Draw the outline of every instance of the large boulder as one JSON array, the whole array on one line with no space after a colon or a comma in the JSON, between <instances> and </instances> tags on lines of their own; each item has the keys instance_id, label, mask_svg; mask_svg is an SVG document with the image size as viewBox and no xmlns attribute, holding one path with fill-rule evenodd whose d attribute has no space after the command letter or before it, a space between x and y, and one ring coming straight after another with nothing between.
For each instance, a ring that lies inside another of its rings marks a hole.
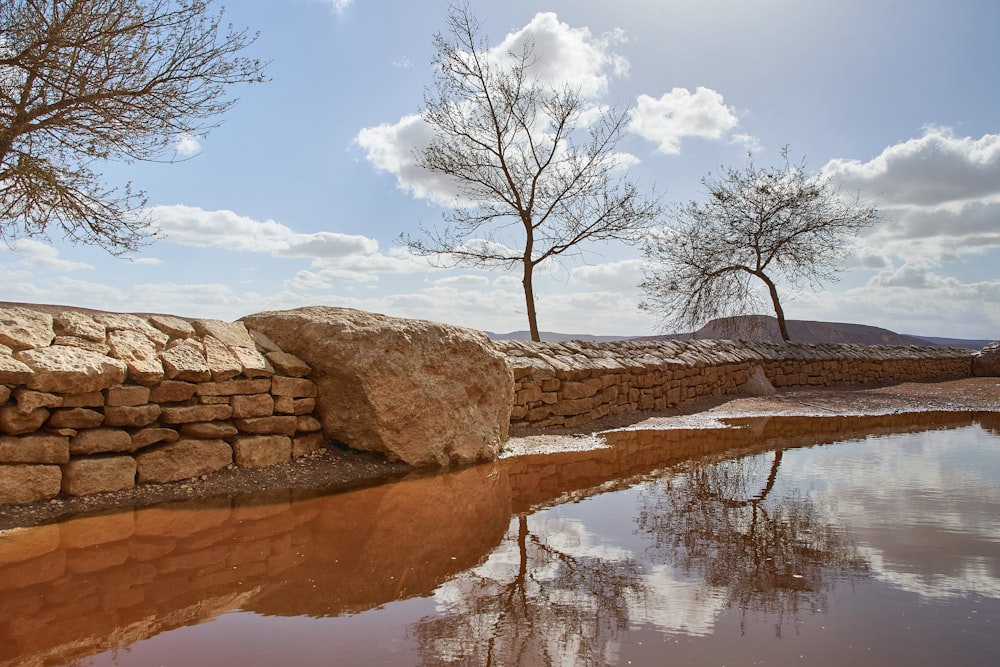
<instances>
[{"instance_id":1,"label":"large boulder","mask_svg":"<svg viewBox=\"0 0 1000 667\"><path fill-rule=\"evenodd\" d=\"M310 377L317 387L316 406L326 436L357 449L384 453L391 460L401 460L414 466L460 464L494 459L507 434L513 397L513 375L503 356L497 352L482 332L426 321L394 318L345 308L309 307L292 310L261 313L242 318L248 328L266 334L286 352L297 355L314 369Z\"/></svg>"},{"instance_id":2,"label":"large boulder","mask_svg":"<svg viewBox=\"0 0 1000 667\"><path fill-rule=\"evenodd\" d=\"M1000 377L1000 341L989 344L973 355L972 368L972 372L974 376L987 377Z\"/></svg>"}]
</instances>

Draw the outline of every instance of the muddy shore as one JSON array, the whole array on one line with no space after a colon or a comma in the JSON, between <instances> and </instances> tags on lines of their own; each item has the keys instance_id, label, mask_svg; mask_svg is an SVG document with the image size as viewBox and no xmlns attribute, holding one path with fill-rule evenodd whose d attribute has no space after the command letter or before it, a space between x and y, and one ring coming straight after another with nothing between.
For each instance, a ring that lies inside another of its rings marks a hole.
<instances>
[{"instance_id":1,"label":"muddy shore","mask_svg":"<svg viewBox=\"0 0 1000 667\"><path fill-rule=\"evenodd\" d=\"M668 411L632 413L606 418L577 429L534 429L514 427L503 456L534 454L593 446L602 431L624 428L717 427L719 418L742 416L873 415L925 411L1000 412L1000 378L967 378L958 380L874 386L779 390L775 395L764 397L710 397ZM293 462L262 468L228 468L198 479L165 484L144 485L131 490L80 497L63 497L29 504L0 506L0 530L43 524L78 514L130 506L139 507L167 501L237 495L266 490L320 488L335 491L380 483L412 474L431 474L436 471L416 470L403 463L392 463L379 456L330 446Z\"/></svg>"}]
</instances>

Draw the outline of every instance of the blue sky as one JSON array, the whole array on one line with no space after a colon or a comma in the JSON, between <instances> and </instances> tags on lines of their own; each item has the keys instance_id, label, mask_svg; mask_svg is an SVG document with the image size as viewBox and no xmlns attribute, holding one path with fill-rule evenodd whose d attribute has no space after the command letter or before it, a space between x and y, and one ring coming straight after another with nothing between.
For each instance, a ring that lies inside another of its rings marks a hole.
<instances>
[{"instance_id":1,"label":"blue sky","mask_svg":"<svg viewBox=\"0 0 1000 667\"><path fill-rule=\"evenodd\" d=\"M590 102L633 109L632 123L618 148L634 157L630 177L663 193L665 204L701 197L700 177L724 164L741 164L751 148L759 164L777 164L781 147L873 201L883 212L883 222L861 238L840 281L817 291L782 290L788 318L863 323L921 335L995 339L1000 337L1000 58L1000 4L992 0L575 0L486 2L470 2L493 45L531 35L550 77L569 77L584 88ZM261 34L251 53L268 61L269 83L237 90L240 101L207 136L178 138L179 163L111 165L103 171L109 183L131 182L146 190L163 238L126 259L92 248L31 240L0 248L1 299L229 319L264 310L331 304L500 332L527 329L519 275L432 267L397 244L398 235L440 222L434 182L411 168L410 155L423 133L416 116L432 78L432 36L446 27L447 0L228 0L226 19ZM545 331L625 335L657 333L658 321L638 308L642 261L637 247L611 244L591 248L585 257L538 270L538 325Z\"/></svg>"}]
</instances>

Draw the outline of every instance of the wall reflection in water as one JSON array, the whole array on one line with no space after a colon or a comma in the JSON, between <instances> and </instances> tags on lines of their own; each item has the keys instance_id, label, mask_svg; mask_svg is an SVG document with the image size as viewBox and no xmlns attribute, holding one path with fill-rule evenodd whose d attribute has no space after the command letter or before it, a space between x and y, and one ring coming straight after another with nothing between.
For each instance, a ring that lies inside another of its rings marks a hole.
<instances>
[{"instance_id":1,"label":"wall reflection in water","mask_svg":"<svg viewBox=\"0 0 1000 667\"><path fill-rule=\"evenodd\" d=\"M146 639L215 619L229 611L253 612L260 617L343 618L409 598L433 599L436 611L401 620L416 661L432 664L613 664L624 660L636 646L625 636L640 627L695 637L717 631L722 612L733 611L738 637L752 617L767 616L771 638L802 631L801 619L828 607L828 596L839 581L887 581L885 560L900 557L889 548L873 549L869 533L881 528L841 522L845 509L782 479L807 475L788 459L794 449L879 434L961 428L976 423L996 430L995 414L930 413L863 418L781 418L741 420L736 428L723 430L623 431L607 435L611 448L512 459L437 476L417 476L399 482L332 495L284 492L178 504L76 519L59 524L0 533L0 665L61 665L131 646ZM226 664L259 664L230 644ZM996 568L996 553L979 564ZM599 497L600 507L579 502Z\"/></svg>"}]
</instances>

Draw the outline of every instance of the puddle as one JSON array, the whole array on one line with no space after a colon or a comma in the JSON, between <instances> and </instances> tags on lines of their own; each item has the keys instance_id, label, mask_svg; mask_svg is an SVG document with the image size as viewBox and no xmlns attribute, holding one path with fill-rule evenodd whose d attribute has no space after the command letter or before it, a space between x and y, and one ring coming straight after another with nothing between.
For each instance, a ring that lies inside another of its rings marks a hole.
<instances>
[{"instance_id":1,"label":"puddle","mask_svg":"<svg viewBox=\"0 0 1000 667\"><path fill-rule=\"evenodd\" d=\"M788 664L991 664L1000 650L1000 423L997 414L947 412L870 417L746 418L727 420L725 430L624 430L605 434L607 446L587 450L511 457L492 464L330 495L291 490L183 503L78 518L58 524L0 532L0 665L524 664Z\"/></svg>"}]
</instances>

